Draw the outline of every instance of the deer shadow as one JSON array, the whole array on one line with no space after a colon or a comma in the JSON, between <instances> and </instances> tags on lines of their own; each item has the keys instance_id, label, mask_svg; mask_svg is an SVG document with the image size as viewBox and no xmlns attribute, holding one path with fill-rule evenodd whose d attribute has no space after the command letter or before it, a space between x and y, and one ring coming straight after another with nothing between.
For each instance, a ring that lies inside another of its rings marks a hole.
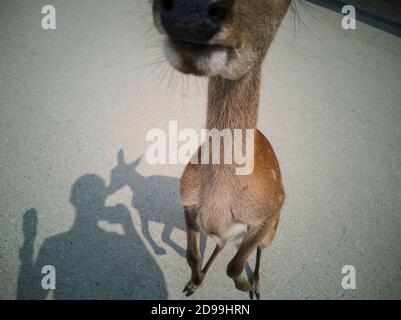
<instances>
[{"instance_id":1,"label":"deer shadow","mask_svg":"<svg viewBox=\"0 0 401 320\"><path fill-rule=\"evenodd\" d=\"M66 232L45 239L35 261L33 257L38 220L36 209L31 209L26 212L23 218L23 225L24 241L19 253L21 263L19 273L17 288L17 299L46 299L50 291L43 289L43 280L42 267L47 266L54 266L56 288L53 292L56 300L97 299L168 299L165 280L161 270L133 226L131 217L127 208L122 205L111 207L105 206L105 201L108 195L106 186L102 178L94 175L84 175L75 182L71 190L70 201L75 210L76 215L72 228ZM97 225L101 221L121 225L124 235L105 231Z\"/></svg>"},{"instance_id":2,"label":"deer shadow","mask_svg":"<svg viewBox=\"0 0 401 320\"><path fill-rule=\"evenodd\" d=\"M150 232L149 222L157 222L162 224L163 228L161 237L163 242L174 250L181 256L185 257L186 253L185 249L172 240L171 235L175 228L186 233L185 221L179 197L179 179L177 178L156 175L147 177L141 175L137 170L141 160L140 158L131 163L127 164L124 158L124 151L120 150L117 156L117 165L112 171L110 184L107 191L111 194L117 191L127 185L130 189L133 195L131 206L137 210L141 220L142 230L142 234L157 255L162 255L166 254L166 250L155 242ZM201 234L200 248L202 258L206 247L206 236Z\"/></svg>"}]
</instances>

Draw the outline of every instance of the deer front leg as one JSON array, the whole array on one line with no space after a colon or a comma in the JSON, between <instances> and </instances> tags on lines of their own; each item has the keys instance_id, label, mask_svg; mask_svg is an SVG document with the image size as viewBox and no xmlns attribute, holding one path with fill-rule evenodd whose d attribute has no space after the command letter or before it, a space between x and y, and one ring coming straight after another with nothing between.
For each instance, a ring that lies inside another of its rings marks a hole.
<instances>
[{"instance_id":1,"label":"deer front leg","mask_svg":"<svg viewBox=\"0 0 401 320\"><path fill-rule=\"evenodd\" d=\"M187 240L187 245L186 258L189 266L190 266L192 274L191 275L191 279L185 287L183 291L188 296L192 295L197 288L201 283L203 279L204 275L200 272L201 262L201 258L200 254L199 245L200 229L197 222L197 213L195 209L184 208L185 220L186 224Z\"/></svg>"},{"instance_id":2,"label":"deer front leg","mask_svg":"<svg viewBox=\"0 0 401 320\"><path fill-rule=\"evenodd\" d=\"M187 229L187 254L186 252L187 261L190 267L192 272L191 279L185 287L183 291L187 296L191 296L197 289L201 284L206 274L210 268L215 259L224 247L223 243L217 245L208 261L203 269L201 271L201 258L199 245L200 239L200 230L199 226L197 222L197 213L195 209L184 209L185 213L185 218Z\"/></svg>"}]
</instances>

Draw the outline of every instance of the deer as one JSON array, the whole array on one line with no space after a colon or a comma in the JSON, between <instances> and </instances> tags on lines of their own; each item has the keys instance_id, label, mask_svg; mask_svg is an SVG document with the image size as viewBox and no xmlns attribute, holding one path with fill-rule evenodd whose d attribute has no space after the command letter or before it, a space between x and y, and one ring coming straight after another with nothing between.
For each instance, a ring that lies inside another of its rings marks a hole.
<instances>
[{"instance_id":1,"label":"deer","mask_svg":"<svg viewBox=\"0 0 401 320\"><path fill-rule=\"evenodd\" d=\"M233 281L238 290L249 293L251 299L260 299L260 267L262 250L271 245L277 231L280 215L285 199L285 194L278 160L272 146L265 136L256 128L259 108L261 77L261 66L280 25L291 5L291 0L154 0L152 5L153 21L155 27L163 38L163 47L165 58L171 66L183 74L188 74L208 78L208 90L206 128L221 130L231 129L254 130L254 164L252 173L248 175L236 175L235 164L203 164L193 160L186 166L180 181L180 196L185 218L187 242L186 259L191 271L191 277L183 291L186 296L191 296L199 288L212 264L228 242L240 240L237 252L228 264L226 273ZM216 241L215 249L202 269L199 244L201 230ZM256 251L256 261L252 276L248 280L243 274L249 258ZM201 146L194 157L200 159Z\"/></svg>"}]
</instances>

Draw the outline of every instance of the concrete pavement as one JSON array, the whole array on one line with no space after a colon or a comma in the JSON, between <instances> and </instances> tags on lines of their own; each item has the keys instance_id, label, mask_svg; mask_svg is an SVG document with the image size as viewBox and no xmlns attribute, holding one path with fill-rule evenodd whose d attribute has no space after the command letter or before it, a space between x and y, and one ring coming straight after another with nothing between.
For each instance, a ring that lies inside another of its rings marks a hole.
<instances>
[{"instance_id":1,"label":"concrete pavement","mask_svg":"<svg viewBox=\"0 0 401 320\"><path fill-rule=\"evenodd\" d=\"M205 80L182 77L163 63L157 35L152 29L149 7L146 1L120 0L51 1L57 11L57 31L41 30L41 7L49 3L39 0L0 0L0 298L107 298L140 299L156 298L183 299L182 290L190 275L183 253L185 238L182 214L178 203L178 181L183 169L182 165L150 166L141 158L149 144L145 140L146 133L153 128L167 129L169 120L177 120L180 128L201 128L205 119ZM341 25L342 14L311 4L297 6L303 23L294 22L294 16L289 12L265 62L259 127L271 141L280 160L287 196L277 236L271 248L265 250L262 265L262 299L335 299L401 298L401 91L401 39L367 24L358 22L356 30L342 30ZM248 299L247 294L236 291L232 281L225 276L226 265L236 250L231 244L216 262L202 287L192 299ZM56 265L58 289L48 294L37 286L42 264ZM357 290L343 290L341 269L345 264L356 267ZM210 254L214 243L207 241L206 255ZM112 195L106 186L114 184Z\"/></svg>"}]
</instances>

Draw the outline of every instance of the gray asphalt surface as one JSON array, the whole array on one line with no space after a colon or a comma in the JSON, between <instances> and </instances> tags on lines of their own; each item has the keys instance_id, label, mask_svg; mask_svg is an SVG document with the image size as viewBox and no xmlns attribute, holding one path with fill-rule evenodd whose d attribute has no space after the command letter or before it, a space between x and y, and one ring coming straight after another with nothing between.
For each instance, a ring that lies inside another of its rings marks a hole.
<instances>
[{"instance_id":1,"label":"gray asphalt surface","mask_svg":"<svg viewBox=\"0 0 401 320\"><path fill-rule=\"evenodd\" d=\"M144 140L148 130L155 128L167 129L169 120L177 120L180 128L201 128L205 119L205 81L181 76L159 60L162 56L158 36L152 29L149 6L145 1L119 0L51 1L57 11L57 31L41 30L41 7L49 3L36 0L0 1L0 299L31 298L63 298L183 299L182 290L190 275L183 253L185 238L183 219L178 200L178 182L184 165L150 166L141 158L150 144ZM265 62L259 126L273 144L281 164L287 198L277 236L271 248L264 251L262 266L262 299L335 299L401 298L401 91L401 39L367 24L358 23L356 30L342 30L340 14L311 4L298 7L303 23L294 22L294 15L289 12ZM232 282L225 274L226 266L236 250L231 244L216 262L202 287L192 299L248 299L247 294L236 291ZM42 265L55 265L57 274L57 290L47 293L39 287ZM357 290L343 290L341 269L345 264L356 267ZM211 252L214 243L207 242L206 255Z\"/></svg>"}]
</instances>

